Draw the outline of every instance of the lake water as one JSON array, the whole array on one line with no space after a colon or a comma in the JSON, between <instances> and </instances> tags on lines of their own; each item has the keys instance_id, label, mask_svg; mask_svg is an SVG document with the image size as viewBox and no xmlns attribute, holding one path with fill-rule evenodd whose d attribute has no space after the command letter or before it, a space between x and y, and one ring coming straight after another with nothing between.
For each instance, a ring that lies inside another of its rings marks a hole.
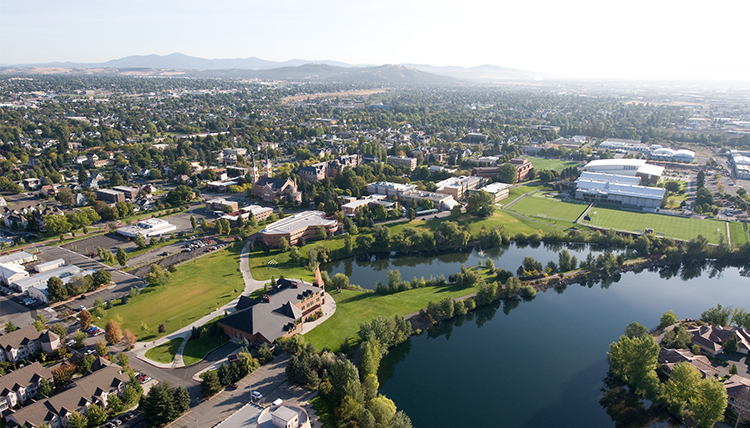
<instances>
[{"instance_id":1,"label":"lake water","mask_svg":"<svg viewBox=\"0 0 750 428\"><path fill-rule=\"evenodd\" d=\"M526 246L517 246L514 242L511 245L492 248L481 253L475 249L469 251L446 253L427 257L421 256L386 254L371 257L365 260L350 258L326 264L320 268L326 270L331 277L337 273L345 273L350 279L350 284L357 285L367 289L374 289L377 280L387 285L388 281L387 274L389 270L400 270L402 279L411 281L415 276L419 278L423 276L427 279L443 275L447 279L449 275L459 272L462 263L468 267L477 265L480 260L484 264L489 257L493 260L496 268L508 270L515 274L518 267L522 264L524 257L530 256L545 265L550 261L558 263L558 252L565 248L581 262L590 252L595 256L603 252L603 249L583 244L562 244ZM621 251L615 250L616 255Z\"/></svg>"},{"instance_id":2,"label":"lake water","mask_svg":"<svg viewBox=\"0 0 750 428\"><path fill-rule=\"evenodd\" d=\"M410 416L415 427L445 427L478 426L505 427L663 427L679 425L667 415L652 408L606 377L608 370L606 355L609 344L617 340L628 323L636 321L650 328L657 326L662 313L672 308L679 317L698 318L702 311L717 304L750 308L750 280L740 275L740 269L730 268L713 275L698 268L682 272L686 282L677 271L629 273L613 278L611 284L570 285L562 293L552 290L538 294L535 300L513 304L500 303L438 326L393 349L384 359L380 371L381 391ZM468 266L476 263L474 252L437 257L431 264L412 257L408 263L388 259L388 268L401 268L403 278L454 273L463 261ZM540 261L556 260L558 249L532 248L507 249L496 256L496 266L515 271L524 256L531 255ZM351 264L352 283L383 281L386 270L376 262ZM580 261L589 251L584 248L576 253ZM346 269L346 263L340 263L332 269Z\"/></svg>"}]
</instances>

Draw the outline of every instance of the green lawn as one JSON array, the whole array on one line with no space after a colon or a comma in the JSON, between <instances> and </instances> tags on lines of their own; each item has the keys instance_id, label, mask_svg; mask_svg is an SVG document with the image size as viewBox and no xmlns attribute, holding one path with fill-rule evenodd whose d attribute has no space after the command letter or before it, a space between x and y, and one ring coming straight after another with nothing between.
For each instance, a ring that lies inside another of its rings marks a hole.
<instances>
[{"instance_id":1,"label":"green lawn","mask_svg":"<svg viewBox=\"0 0 750 428\"><path fill-rule=\"evenodd\" d=\"M538 192L533 195L525 197L511 207L510 210L516 211L530 217L539 217L541 221L545 221L545 219L564 220L572 222L576 221L588 206L587 204L579 204L564 202L560 199L547 196L545 192Z\"/></svg>"},{"instance_id":2,"label":"green lawn","mask_svg":"<svg viewBox=\"0 0 750 428\"><path fill-rule=\"evenodd\" d=\"M743 224L742 223L731 221L733 222L729 222L730 233L731 237L731 241L733 245L741 245L748 242L748 234Z\"/></svg>"},{"instance_id":3,"label":"green lawn","mask_svg":"<svg viewBox=\"0 0 750 428\"><path fill-rule=\"evenodd\" d=\"M179 266L166 286L148 287L126 304L118 304L106 311L105 317L95 323L102 329L111 318L119 320L123 329L128 328L142 341L152 340L177 330L199 319L238 296L244 288L244 282L239 271L239 255L244 243L240 242L193 261ZM158 333L158 326L163 323L167 330L163 333ZM146 329L141 329L144 322Z\"/></svg>"},{"instance_id":4,"label":"green lawn","mask_svg":"<svg viewBox=\"0 0 750 428\"><path fill-rule=\"evenodd\" d=\"M183 352L183 361L185 365L190 365L199 362L211 351L226 343L226 338L222 335L220 336L208 336L202 339L200 338L189 340Z\"/></svg>"},{"instance_id":5,"label":"green lawn","mask_svg":"<svg viewBox=\"0 0 750 428\"><path fill-rule=\"evenodd\" d=\"M692 219L673 216L636 212L598 206L591 210L589 214L591 221L582 221L582 224L591 225L598 227L629 231L643 231L647 228L653 229L656 234L677 239L688 240L692 239L700 234L707 238L711 243L719 243L719 233L726 235L726 227L725 222L709 220Z\"/></svg>"},{"instance_id":6,"label":"green lawn","mask_svg":"<svg viewBox=\"0 0 750 428\"><path fill-rule=\"evenodd\" d=\"M577 166L580 164L575 161L570 161L555 159L548 159L537 157L526 157L532 163L534 170L555 170L559 172L566 168L573 166Z\"/></svg>"},{"instance_id":7,"label":"green lawn","mask_svg":"<svg viewBox=\"0 0 750 428\"><path fill-rule=\"evenodd\" d=\"M318 349L329 348L337 352L347 336L352 344L358 342L357 334L360 323L369 322L374 318L381 316L386 317L392 317L396 315L407 315L427 307L429 301L437 302L448 297L457 298L475 292L475 288L464 288L453 286L444 287L428 287L409 290L388 295L381 295L351 290L344 290L340 293L332 293L337 305L336 311L332 317L310 332L305 334L306 341L313 344Z\"/></svg>"},{"instance_id":8,"label":"green lawn","mask_svg":"<svg viewBox=\"0 0 750 428\"><path fill-rule=\"evenodd\" d=\"M551 189L544 184L540 184L542 183L538 181L536 182L532 182L527 185L519 186L509 189L509 197L500 203L507 203L511 202L522 195L526 193L532 192L540 190Z\"/></svg>"},{"instance_id":9,"label":"green lawn","mask_svg":"<svg viewBox=\"0 0 750 428\"><path fill-rule=\"evenodd\" d=\"M177 351L184 339L182 338L177 338L156 347L149 349L144 356L154 361L167 364L173 362Z\"/></svg>"}]
</instances>

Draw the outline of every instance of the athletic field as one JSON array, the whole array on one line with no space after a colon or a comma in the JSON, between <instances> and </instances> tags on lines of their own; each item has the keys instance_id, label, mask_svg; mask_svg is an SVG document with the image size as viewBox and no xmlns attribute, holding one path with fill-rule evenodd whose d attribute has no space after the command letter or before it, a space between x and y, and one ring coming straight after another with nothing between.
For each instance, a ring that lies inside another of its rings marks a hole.
<instances>
[{"instance_id":1,"label":"athletic field","mask_svg":"<svg viewBox=\"0 0 750 428\"><path fill-rule=\"evenodd\" d=\"M514 210L528 217L538 217L542 222L544 219L561 220L573 222L579 217L588 206L588 204L579 204L563 202L559 199L545 196L547 192L541 191L529 196L525 197L508 209Z\"/></svg>"},{"instance_id":2,"label":"athletic field","mask_svg":"<svg viewBox=\"0 0 750 428\"><path fill-rule=\"evenodd\" d=\"M582 219L581 224L589 225L602 228L639 232L643 232L646 228L653 229L655 234L682 240L691 240L700 234L707 238L711 243L719 243L719 233L726 236L726 223L721 221L693 219L648 213L643 213L596 206L587 215L592 219L588 221ZM744 242L742 236L738 236L738 241Z\"/></svg>"},{"instance_id":3,"label":"athletic field","mask_svg":"<svg viewBox=\"0 0 750 428\"><path fill-rule=\"evenodd\" d=\"M557 159L547 159L539 157L526 157L532 164L534 169L539 170L555 170L559 172L566 168L579 165L579 163L575 161L569 161Z\"/></svg>"}]
</instances>

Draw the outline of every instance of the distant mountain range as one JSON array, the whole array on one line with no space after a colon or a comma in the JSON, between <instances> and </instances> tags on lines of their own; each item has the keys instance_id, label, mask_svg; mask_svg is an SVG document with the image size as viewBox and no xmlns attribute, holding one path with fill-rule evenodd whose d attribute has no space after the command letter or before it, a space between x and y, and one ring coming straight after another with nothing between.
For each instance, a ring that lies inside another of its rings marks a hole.
<instances>
[{"instance_id":1,"label":"distant mountain range","mask_svg":"<svg viewBox=\"0 0 750 428\"><path fill-rule=\"evenodd\" d=\"M101 63L88 63L58 62L39 64L1 65L0 74L78 74L101 75L180 75L201 77L237 77L288 80L400 83L407 84L421 83L432 84L450 83L458 80L467 81L492 82L510 81L529 82L556 78L552 76L525 70L512 69L489 65L465 68L456 66L437 67L425 64L377 65L355 65L334 61L309 61L297 59L281 62L263 60L255 57L230 59L207 59L190 56L178 53L168 55L150 55L130 56Z\"/></svg>"}]
</instances>

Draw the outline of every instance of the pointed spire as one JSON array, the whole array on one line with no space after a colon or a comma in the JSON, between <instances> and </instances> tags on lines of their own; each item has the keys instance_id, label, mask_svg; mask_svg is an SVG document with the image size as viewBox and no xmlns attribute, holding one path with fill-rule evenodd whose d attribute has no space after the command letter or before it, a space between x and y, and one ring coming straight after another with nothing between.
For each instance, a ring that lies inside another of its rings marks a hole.
<instances>
[{"instance_id":1,"label":"pointed spire","mask_svg":"<svg viewBox=\"0 0 750 428\"><path fill-rule=\"evenodd\" d=\"M316 266L315 278L313 284L313 285L317 286L321 288L324 288L324 284L320 271L319 266L320 265Z\"/></svg>"}]
</instances>

